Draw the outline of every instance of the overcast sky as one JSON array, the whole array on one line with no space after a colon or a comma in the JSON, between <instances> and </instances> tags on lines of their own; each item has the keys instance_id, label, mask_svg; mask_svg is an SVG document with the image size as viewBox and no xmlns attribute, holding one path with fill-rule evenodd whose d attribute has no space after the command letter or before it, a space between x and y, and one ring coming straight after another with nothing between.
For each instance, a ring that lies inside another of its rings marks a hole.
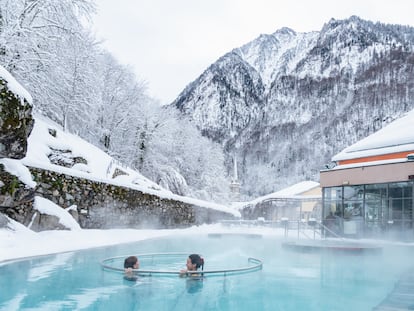
<instances>
[{"instance_id":1,"label":"overcast sky","mask_svg":"<svg viewBox=\"0 0 414 311\"><path fill-rule=\"evenodd\" d=\"M121 63L131 65L139 78L146 81L150 95L161 100L162 104L171 103L184 88L188 84L194 80L211 64L227 52L252 40L261 34L270 34L283 27L289 27L298 32L319 31L330 18L341 19L356 15L367 20L414 26L414 0L348 0L344 1L328 0L115 0L96 0L98 11L94 19L95 31L98 37L105 40L104 45Z\"/></svg>"}]
</instances>

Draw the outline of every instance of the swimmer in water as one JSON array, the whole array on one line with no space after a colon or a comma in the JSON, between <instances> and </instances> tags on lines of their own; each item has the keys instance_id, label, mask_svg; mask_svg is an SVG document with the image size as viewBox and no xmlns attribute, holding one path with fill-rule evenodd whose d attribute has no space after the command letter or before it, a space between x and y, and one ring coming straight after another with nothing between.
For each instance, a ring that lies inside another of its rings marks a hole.
<instances>
[{"instance_id":1,"label":"swimmer in water","mask_svg":"<svg viewBox=\"0 0 414 311\"><path fill-rule=\"evenodd\" d=\"M129 280L136 280L137 277L136 276L134 273L133 269L139 269L139 261L137 257L135 256L128 256L124 261L124 271L125 273L124 278L128 279Z\"/></svg>"},{"instance_id":2,"label":"swimmer in water","mask_svg":"<svg viewBox=\"0 0 414 311\"><path fill-rule=\"evenodd\" d=\"M200 274L198 273L192 273L196 271L201 267L202 271L204 267L204 260L200 255L196 254L192 254L187 258L186 267L188 269L184 269L180 271L180 277L189 276L200 276Z\"/></svg>"}]
</instances>

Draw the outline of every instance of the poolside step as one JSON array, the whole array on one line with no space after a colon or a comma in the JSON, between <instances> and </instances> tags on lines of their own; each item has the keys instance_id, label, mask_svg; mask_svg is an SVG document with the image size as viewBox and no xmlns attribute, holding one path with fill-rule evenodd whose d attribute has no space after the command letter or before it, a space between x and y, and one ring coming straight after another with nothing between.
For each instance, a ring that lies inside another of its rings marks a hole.
<instances>
[{"instance_id":1,"label":"poolside step","mask_svg":"<svg viewBox=\"0 0 414 311\"><path fill-rule=\"evenodd\" d=\"M372 310L379 311L389 311L410 310L414 310L414 269L411 269L404 274L396 284L392 292L377 306Z\"/></svg>"}]
</instances>

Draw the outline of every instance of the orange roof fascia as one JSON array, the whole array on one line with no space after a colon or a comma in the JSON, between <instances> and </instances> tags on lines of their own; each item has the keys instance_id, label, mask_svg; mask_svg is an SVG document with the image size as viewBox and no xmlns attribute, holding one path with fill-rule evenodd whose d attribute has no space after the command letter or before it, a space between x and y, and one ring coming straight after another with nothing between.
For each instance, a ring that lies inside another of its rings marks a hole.
<instances>
[{"instance_id":1,"label":"orange roof fascia","mask_svg":"<svg viewBox=\"0 0 414 311\"><path fill-rule=\"evenodd\" d=\"M341 165L351 164L368 162L379 161L396 159L405 158L410 154L414 153L414 149L413 151L407 151L395 153L386 154L370 156L366 157L352 159L344 160L340 160L338 164Z\"/></svg>"}]
</instances>

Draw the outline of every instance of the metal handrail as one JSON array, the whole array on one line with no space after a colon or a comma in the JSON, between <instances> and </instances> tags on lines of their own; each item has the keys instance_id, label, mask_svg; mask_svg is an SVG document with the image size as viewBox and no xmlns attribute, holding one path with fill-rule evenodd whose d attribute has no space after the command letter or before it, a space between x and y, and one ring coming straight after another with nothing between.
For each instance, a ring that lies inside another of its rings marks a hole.
<instances>
[{"instance_id":1,"label":"metal handrail","mask_svg":"<svg viewBox=\"0 0 414 311\"><path fill-rule=\"evenodd\" d=\"M185 274L215 274L222 273L226 274L230 273L234 273L251 272L262 269L263 264L261 260L251 257L247 258L248 263L252 263L255 265L244 267L231 269L213 270L193 271L189 271ZM164 274L171 275L178 275L182 274L180 271L162 270L132 269L131 270L139 275L149 275L156 274L160 275ZM104 270L106 269L114 271L123 272L126 270L122 268L117 268L107 264L110 261L114 261L121 258L125 258L130 255L120 256L108 258L101 261L101 265ZM162 256L178 256L189 255L186 253L152 253L148 254L140 254L134 255L141 259L148 258L152 258Z\"/></svg>"},{"instance_id":2,"label":"metal handrail","mask_svg":"<svg viewBox=\"0 0 414 311\"><path fill-rule=\"evenodd\" d=\"M326 226L321 222L320 221L316 221L313 225L310 225L313 227L314 237L313 239L315 239L315 234L318 233L321 238L324 237L322 233L322 229L323 229L333 235L333 236L342 240L344 240L344 238L337 233ZM298 238L300 233L306 237L306 238L310 239L312 238L308 236L301 227L302 226L298 225ZM316 230L315 226L318 226L318 230Z\"/></svg>"},{"instance_id":3,"label":"metal handrail","mask_svg":"<svg viewBox=\"0 0 414 311\"><path fill-rule=\"evenodd\" d=\"M342 236L338 235L335 231L333 231L323 224L319 222L318 221L318 226L319 224L320 228L322 228L330 233L336 237L340 239L345 240ZM321 235L322 237L322 234Z\"/></svg>"}]
</instances>

